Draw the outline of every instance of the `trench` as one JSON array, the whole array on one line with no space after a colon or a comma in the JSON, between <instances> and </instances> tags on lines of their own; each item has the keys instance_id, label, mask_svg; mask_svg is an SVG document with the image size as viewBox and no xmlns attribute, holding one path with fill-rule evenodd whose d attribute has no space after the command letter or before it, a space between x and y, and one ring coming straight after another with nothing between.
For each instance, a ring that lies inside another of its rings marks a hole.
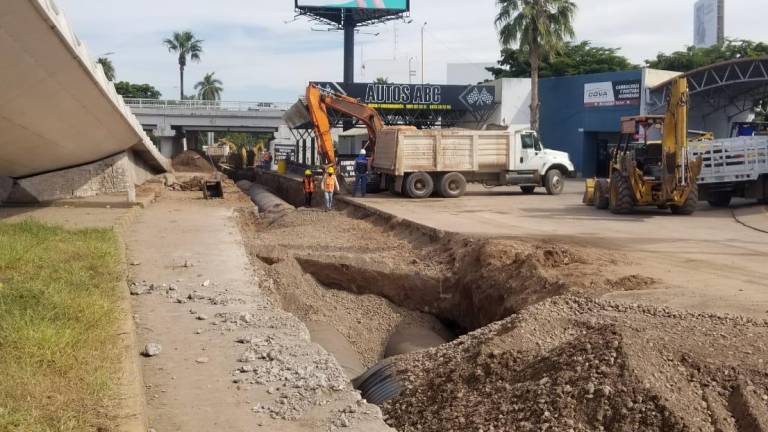
<instances>
[{"instance_id":1,"label":"trench","mask_svg":"<svg viewBox=\"0 0 768 432\"><path fill-rule=\"evenodd\" d=\"M278 284L272 288L272 295L286 311L294 314L306 324L313 340L335 357L356 389L371 403L380 405L397 396L402 388L400 378L396 375L398 356L436 347L465 334L515 314L531 305L568 292L576 279L567 280L560 277L571 265L587 262L566 247L522 241L497 241L434 233L401 220L386 220L357 208L351 208L342 213L327 214L303 211L284 212L287 202L275 203L276 196L260 191L253 197L268 201L260 209L279 208L281 218L295 218L283 227L267 214L268 220L244 237L253 237L254 244L248 248L252 261L260 263ZM331 224L351 225L364 218L372 244L368 249L335 241L334 236L343 237L346 233L325 227L326 217ZM259 174L254 180L263 184L292 204L300 200L300 183L274 175ZM394 248L378 250L378 239L393 237L414 249L422 261L438 263L439 272L414 264L413 257ZM306 225L318 230L330 230L326 244L301 243L298 238L307 233ZM579 283L593 288L599 284L584 277Z\"/></svg>"}]
</instances>

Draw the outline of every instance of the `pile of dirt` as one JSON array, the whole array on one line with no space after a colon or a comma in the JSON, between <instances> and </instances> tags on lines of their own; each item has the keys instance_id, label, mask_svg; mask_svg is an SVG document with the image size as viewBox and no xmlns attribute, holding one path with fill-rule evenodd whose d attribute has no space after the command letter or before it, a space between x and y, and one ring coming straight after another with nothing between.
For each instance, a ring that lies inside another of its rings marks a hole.
<instances>
[{"instance_id":1,"label":"pile of dirt","mask_svg":"<svg viewBox=\"0 0 768 432\"><path fill-rule=\"evenodd\" d=\"M192 150L188 150L177 155L172 158L172 165L174 170L178 172L187 172L210 173L214 172L214 166L208 161L206 157Z\"/></svg>"},{"instance_id":2,"label":"pile of dirt","mask_svg":"<svg viewBox=\"0 0 768 432\"><path fill-rule=\"evenodd\" d=\"M404 387L402 394L383 407L389 423L402 431L546 431L765 431L768 424L768 323L743 318L681 312L663 308L622 304L570 296L561 296L528 308L517 315L492 324L440 347L398 357L398 372Z\"/></svg>"}]
</instances>

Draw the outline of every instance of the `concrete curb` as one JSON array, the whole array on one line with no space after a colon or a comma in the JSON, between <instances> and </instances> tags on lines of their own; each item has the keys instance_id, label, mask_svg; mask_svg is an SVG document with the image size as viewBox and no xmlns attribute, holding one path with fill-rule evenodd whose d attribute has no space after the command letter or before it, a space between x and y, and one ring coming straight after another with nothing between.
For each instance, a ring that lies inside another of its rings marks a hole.
<instances>
[{"instance_id":1,"label":"concrete curb","mask_svg":"<svg viewBox=\"0 0 768 432\"><path fill-rule=\"evenodd\" d=\"M127 213L116 222L113 228L117 235L121 251L121 266L126 278L120 285L120 307L123 313L123 317L119 326L117 336L122 353L121 368L121 374L119 386L120 397L117 430L121 432L147 432L149 425L146 402L144 382L138 355L140 351L133 315L127 277L129 276L127 257L127 247L124 237L126 231L139 215L140 207L131 207Z\"/></svg>"}]
</instances>

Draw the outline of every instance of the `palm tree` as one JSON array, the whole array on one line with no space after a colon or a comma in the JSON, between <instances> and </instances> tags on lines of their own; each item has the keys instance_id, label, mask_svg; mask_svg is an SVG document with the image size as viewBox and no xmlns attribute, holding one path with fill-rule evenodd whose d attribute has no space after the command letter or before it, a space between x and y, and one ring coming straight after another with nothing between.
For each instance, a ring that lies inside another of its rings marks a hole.
<instances>
[{"instance_id":1,"label":"palm tree","mask_svg":"<svg viewBox=\"0 0 768 432\"><path fill-rule=\"evenodd\" d=\"M221 99L221 94L223 90L222 85L223 85L222 81L214 77L215 72L212 72L205 75L203 79L193 86L198 92L198 98L202 100L208 100L215 101Z\"/></svg>"},{"instance_id":2,"label":"palm tree","mask_svg":"<svg viewBox=\"0 0 768 432\"><path fill-rule=\"evenodd\" d=\"M546 57L558 53L562 48L566 39L574 38L573 19L578 6L571 0L497 0L500 10L496 18L495 23L499 31L499 38L504 48L515 48L512 46L519 43L519 49L523 54L527 54L531 67L531 127L535 130L539 130L539 71L541 60Z\"/></svg>"},{"instance_id":3,"label":"palm tree","mask_svg":"<svg viewBox=\"0 0 768 432\"><path fill-rule=\"evenodd\" d=\"M184 100L184 70L187 64L187 57L193 61L200 62L200 56L203 52L202 45L202 40L196 38L192 32L188 31L182 32L174 32L172 38L165 39L163 42L170 52L178 54L178 61L180 72L180 99Z\"/></svg>"},{"instance_id":4,"label":"palm tree","mask_svg":"<svg viewBox=\"0 0 768 432\"><path fill-rule=\"evenodd\" d=\"M103 70L106 77L109 81L114 81L116 76L114 66L110 59L105 57L98 57L97 61L102 67Z\"/></svg>"}]
</instances>

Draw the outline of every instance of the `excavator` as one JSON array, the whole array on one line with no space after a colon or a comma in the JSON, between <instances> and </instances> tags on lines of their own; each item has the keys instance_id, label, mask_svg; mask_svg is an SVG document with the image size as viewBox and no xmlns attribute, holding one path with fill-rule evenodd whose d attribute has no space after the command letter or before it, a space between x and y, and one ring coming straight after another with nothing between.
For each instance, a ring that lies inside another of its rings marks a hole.
<instances>
[{"instance_id":1,"label":"excavator","mask_svg":"<svg viewBox=\"0 0 768 432\"><path fill-rule=\"evenodd\" d=\"M377 111L360 102L356 99L343 95L322 90L314 84L310 84L306 91L306 105L318 142L318 150L327 167L335 166L337 162L328 114L328 108L354 118L361 122L368 130L369 139L367 152L375 156L376 139L385 127L383 119Z\"/></svg>"},{"instance_id":2,"label":"excavator","mask_svg":"<svg viewBox=\"0 0 768 432\"><path fill-rule=\"evenodd\" d=\"M689 215L695 212L698 200L698 187L696 181L702 169L702 160L689 158L687 120L689 96L687 78L681 77L673 81L665 116L642 116L622 117L621 124L622 140L611 154L608 179L596 178L587 180L583 203L601 209L607 209L616 214L630 214L635 207L655 206L661 209L670 209L674 214Z\"/></svg>"}]
</instances>

